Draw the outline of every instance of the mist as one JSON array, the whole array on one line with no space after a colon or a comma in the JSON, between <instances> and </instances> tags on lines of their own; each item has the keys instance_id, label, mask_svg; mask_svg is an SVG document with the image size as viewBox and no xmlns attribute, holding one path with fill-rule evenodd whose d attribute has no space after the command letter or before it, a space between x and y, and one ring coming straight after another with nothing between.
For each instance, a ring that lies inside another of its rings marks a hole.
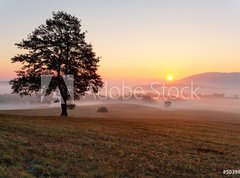
<instances>
[{"instance_id":1,"label":"mist","mask_svg":"<svg viewBox=\"0 0 240 178\"><path fill-rule=\"evenodd\" d=\"M144 91L132 93L129 98L129 89L134 89L137 86L131 85L133 86L126 86L128 89L125 93L121 89L120 94L113 90L111 94L105 91L110 89L104 89L98 95L94 95L90 93L87 93L86 96L81 97L79 101L75 101L74 104L77 106L90 105L99 105L120 104L133 104L140 105L148 107L152 107L167 111L182 110L201 110L218 111L227 112L240 113L240 99L238 94L238 90L222 90L224 89L212 90L214 89L209 90L206 88L201 88L199 95L199 98L185 99L178 97L172 97L175 99L171 99L171 97L164 98L164 96L156 97L156 93L150 90L149 89L149 85L142 86ZM56 98L51 98L54 96L48 96L41 102L41 95L37 95L27 96L21 97L15 94L11 94L11 89L10 85L6 82L2 82L0 89L0 110L23 110L34 109L49 108L60 107L60 103L56 102ZM171 105L166 108L165 101L170 101ZM172 96L176 93L171 93Z\"/></svg>"}]
</instances>

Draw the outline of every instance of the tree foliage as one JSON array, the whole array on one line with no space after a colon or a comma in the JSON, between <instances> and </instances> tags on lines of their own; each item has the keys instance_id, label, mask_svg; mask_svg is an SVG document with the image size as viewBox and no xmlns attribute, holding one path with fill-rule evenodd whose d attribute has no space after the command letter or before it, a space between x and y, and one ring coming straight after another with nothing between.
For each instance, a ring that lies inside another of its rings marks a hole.
<instances>
[{"instance_id":1,"label":"tree foliage","mask_svg":"<svg viewBox=\"0 0 240 178\"><path fill-rule=\"evenodd\" d=\"M23 66L22 66L21 70L17 71L17 77L9 82L12 84L13 93L16 93L22 96L25 95L30 95L34 93L39 93L41 86L41 75L53 75L53 76L48 89L46 95L50 94L58 88L62 96L64 102L62 104L62 115L67 115L67 111L65 111L66 103L69 98L69 93L63 79L64 75L74 75L74 95L75 99L80 99L80 96L85 94L85 92L91 89L93 92L97 93L103 85L102 79L97 72L99 59L93 51L92 45L84 40L86 33L81 31L81 24L78 18L61 11L57 13L53 12L53 18L46 20L46 24L38 26L32 33L28 35L27 39L15 44L18 48L26 50L27 52L23 54L19 54L12 58L12 63L21 62Z\"/></svg>"}]
</instances>

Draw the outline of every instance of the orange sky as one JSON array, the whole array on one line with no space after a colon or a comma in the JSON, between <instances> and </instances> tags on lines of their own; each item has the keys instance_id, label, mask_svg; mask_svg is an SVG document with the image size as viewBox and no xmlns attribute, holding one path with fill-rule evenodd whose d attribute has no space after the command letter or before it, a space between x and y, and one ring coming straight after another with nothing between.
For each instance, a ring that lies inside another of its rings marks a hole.
<instances>
[{"instance_id":1,"label":"orange sky","mask_svg":"<svg viewBox=\"0 0 240 178\"><path fill-rule=\"evenodd\" d=\"M73 14L82 20L82 29L88 31L87 36L87 41L92 43L96 54L101 57L99 72L102 76L104 80L121 80L146 81L161 80L171 74L175 80L194 74L206 72L240 72L240 1L225 1L221 0L217 1L209 1L205 0L197 2L184 0L180 2L176 0L168 1L156 1L158 0L144 1L141 0L137 1L108 1L104 3L97 1L94 3L86 3L86 1L75 1L71 3L67 3L64 1L51 2L46 6L46 1L28 3L28 6L24 2L14 1L10 4L6 1L1 5L0 10L1 23L3 27L0 32L2 36L0 44L0 80L8 80L14 77L14 70L17 70L21 65L11 64L10 59L19 52L14 44L27 36L37 26L44 23L47 18L51 17L51 11L61 9ZM30 7L26 13L20 13L20 9Z\"/></svg>"}]
</instances>

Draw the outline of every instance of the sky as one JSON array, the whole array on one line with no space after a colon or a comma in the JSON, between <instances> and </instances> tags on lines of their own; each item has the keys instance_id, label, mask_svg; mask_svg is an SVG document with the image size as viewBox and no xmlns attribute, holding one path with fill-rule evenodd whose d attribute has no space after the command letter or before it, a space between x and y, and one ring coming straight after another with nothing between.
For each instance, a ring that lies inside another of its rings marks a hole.
<instances>
[{"instance_id":1,"label":"sky","mask_svg":"<svg viewBox=\"0 0 240 178\"><path fill-rule=\"evenodd\" d=\"M130 0L43 0L39 1L27 0L0 0L0 22L1 26L0 31L0 80L8 80L15 77L15 72L20 66L20 64L12 64L10 59L17 54L24 52L17 49L13 44L19 42L40 25L45 23L46 19L51 18L52 12L62 10L67 12L81 19L82 29L87 31L87 42L91 42L94 50L98 56L101 56L99 71L104 80L153 81L160 80L170 75L176 80L194 74L208 72L240 72L240 0Z\"/></svg>"}]
</instances>

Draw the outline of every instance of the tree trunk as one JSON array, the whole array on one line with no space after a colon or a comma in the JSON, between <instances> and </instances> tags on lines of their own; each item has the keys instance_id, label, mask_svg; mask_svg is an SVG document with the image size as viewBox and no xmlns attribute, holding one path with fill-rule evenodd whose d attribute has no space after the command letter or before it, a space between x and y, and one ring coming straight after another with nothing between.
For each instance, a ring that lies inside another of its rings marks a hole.
<instances>
[{"instance_id":1,"label":"tree trunk","mask_svg":"<svg viewBox=\"0 0 240 178\"><path fill-rule=\"evenodd\" d=\"M62 111L61 116L69 117L68 116L67 110L67 106L66 102L64 103L62 103L61 106Z\"/></svg>"},{"instance_id":2,"label":"tree trunk","mask_svg":"<svg viewBox=\"0 0 240 178\"><path fill-rule=\"evenodd\" d=\"M61 116L64 117L68 117L67 108L67 87L63 79L60 75L60 71L58 71L58 88L61 94L61 107L62 111Z\"/></svg>"},{"instance_id":3,"label":"tree trunk","mask_svg":"<svg viewBox=\"0 0 240 178\"><path fill-rule=\"evenodd\" d=\"M66 92L62 92L63 94L62 93L61 107L62 111L61 116L66 117L68 117L67 108L67 96Z\"/></svg>"}]
</instances>

